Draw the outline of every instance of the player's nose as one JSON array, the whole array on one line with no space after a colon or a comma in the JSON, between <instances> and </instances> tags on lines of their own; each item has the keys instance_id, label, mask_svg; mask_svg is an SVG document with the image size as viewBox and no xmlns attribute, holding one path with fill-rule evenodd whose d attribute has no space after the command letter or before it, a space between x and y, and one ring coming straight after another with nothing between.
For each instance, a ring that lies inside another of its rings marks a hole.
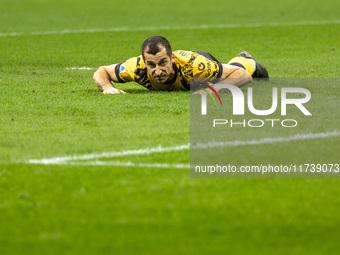
<instances>
[{"instance_id":1,"label":"player's nose","mask_svg":"<svg viewBox=\"0 0 340 255\"><path fill-rule=\"evenodd\" d=\"M157 66L155 69L155 74L157 75L161 75L162 72L161 67Z\"/></svg>"}]
</instances>

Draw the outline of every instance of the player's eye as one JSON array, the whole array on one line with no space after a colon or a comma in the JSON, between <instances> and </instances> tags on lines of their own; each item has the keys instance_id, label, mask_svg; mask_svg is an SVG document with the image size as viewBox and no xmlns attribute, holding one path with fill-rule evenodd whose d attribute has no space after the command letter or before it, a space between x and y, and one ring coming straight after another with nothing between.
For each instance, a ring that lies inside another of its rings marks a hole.
<instances>
[{"instance_id":1,"label":"player's eye","mask_svg":"<svg viewBox=\"0 0 340 255\"><path fill-rule=\"evenodd\" d=\"M160 62L161 67L162 66L165 66L166 62L167 61L164 61Z\"/></svg>"},{"instance_id":2,"label":"player's eye","mask_svg":"<svg viewBox=\"0 0 340 255\"><path fill-rule=\"evenodd\" d=\"M148 64L150 68L154 68L155 66L156 65L152 63L148 63Z\"/></svg>"}]
</instances>

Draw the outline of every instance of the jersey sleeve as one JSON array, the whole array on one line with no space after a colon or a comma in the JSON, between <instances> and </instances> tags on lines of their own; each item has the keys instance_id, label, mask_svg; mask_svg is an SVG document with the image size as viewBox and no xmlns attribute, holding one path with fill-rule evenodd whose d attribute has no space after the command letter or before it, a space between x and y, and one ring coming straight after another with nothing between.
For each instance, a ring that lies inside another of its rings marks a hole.
<instances>
[{"instance_id":1,"label":"jersey sleeve","mask_svg":"<svg viewBox=\"0 0 340 255\"><path fill-rule=\"evenodd\" d=\"M199 55L196 59L193 66L193 78L212 79L220 78L223 70L223 67L221 63L213 61L205 57L206 56Z\"/></svg>"},{"instance_id":2,"label":"jersey sleeve","mask_svg":"<svg viewBox=\"0 0 340 255\"><path fill-rule=\"evenodd\" d=\"M122 63L116 65L115 69L115 73L118 80L121 83L129 82L137 80L136 79L136 71L139 67L140 69L141 61L141 56L137 57L131 58Z\"/></svg>"}]
</instances>

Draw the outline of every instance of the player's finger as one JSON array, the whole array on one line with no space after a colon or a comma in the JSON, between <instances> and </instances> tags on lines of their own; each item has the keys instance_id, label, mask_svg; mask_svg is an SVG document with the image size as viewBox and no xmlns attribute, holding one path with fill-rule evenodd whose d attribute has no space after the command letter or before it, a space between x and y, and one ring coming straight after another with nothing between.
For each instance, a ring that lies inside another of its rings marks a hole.
<instances>
[{"instance_id":1,"label":"player's finger","mask_svg":"<svg viewBox=\"0 0 340 255\"><path fill-rule=\"evenodd\" d=\"M103 90L103 94L128 94L126 92L121 90L115 89L114 90L112 89L104 91Z\"/></svg>"}]
</instances>

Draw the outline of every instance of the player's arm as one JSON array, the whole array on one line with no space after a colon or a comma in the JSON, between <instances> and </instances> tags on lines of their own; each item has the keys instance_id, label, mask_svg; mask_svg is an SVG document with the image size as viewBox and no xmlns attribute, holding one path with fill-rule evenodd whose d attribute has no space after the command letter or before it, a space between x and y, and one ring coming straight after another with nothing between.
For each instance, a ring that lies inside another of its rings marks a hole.
<instances>
[{"instance_id":1,"label":"player's arm","mask_svg":"<svg viewBox=\"0 0 340 255\"><path fill-rule=\"evenodd\" d=\"M238 87L240 87L252 81L252 77L248 71L238 66L221 63L217 63L209 60L209 59L199 56L198 56L195 63L196 69L194 69L194 78L211 79L213 80L218 79L218 83L225 83L232 84ZM225 92L230 91L223 88L215 89L221 92ZM195 94L200 94L205 93L203 90L198 90Z\"/></svg>"},{"instance_id":2,"label":"player's arm","mask_svg":"<svg viewBox=\"0 0 340 255\"><path fill-rule=\"evenodd\" d=\"M244 69L240 67L226 64L221 64L220 67L222 70L221 74L219 78L221 80L217 83L226 83L234 85L238 87L240 87L252 81L252 77L249 73L249 72ZM219 92L228 92L229 90L225 88L214 88ZM203 94L207 93L203 90L199 90L195 92L193 93L195 94Z\"/></svg>"},{"instance_id":3,"label":"player's arm","mask_svg":"<svg viewBox=\"0 0 340 255\"><path fill-rule=\"evenodd\" d=\"M121 93L125 94L127 93L122 90L120 90L114 87L112 83L111 84L112 81L117 83L119 82L117 77L116 76L115 69L117 64L112 64L114 65L106 66L102 66L94 73L93 78L98 88L105 94L119 94Z\"/></svg>"},{"instance_id":4,"label":"player's arm","mask_svg":"<svg viewBox=\"0 0 340 255\"><path fill-rule=\"evenodd\" d=\"M252 77L249 72L244 69L240 67L226 64L222 64L223 70L221 76L221 80L228 79L230 79L229 82L234 85L240 87L252 81Z\"/></svg>"}]
</instances>

